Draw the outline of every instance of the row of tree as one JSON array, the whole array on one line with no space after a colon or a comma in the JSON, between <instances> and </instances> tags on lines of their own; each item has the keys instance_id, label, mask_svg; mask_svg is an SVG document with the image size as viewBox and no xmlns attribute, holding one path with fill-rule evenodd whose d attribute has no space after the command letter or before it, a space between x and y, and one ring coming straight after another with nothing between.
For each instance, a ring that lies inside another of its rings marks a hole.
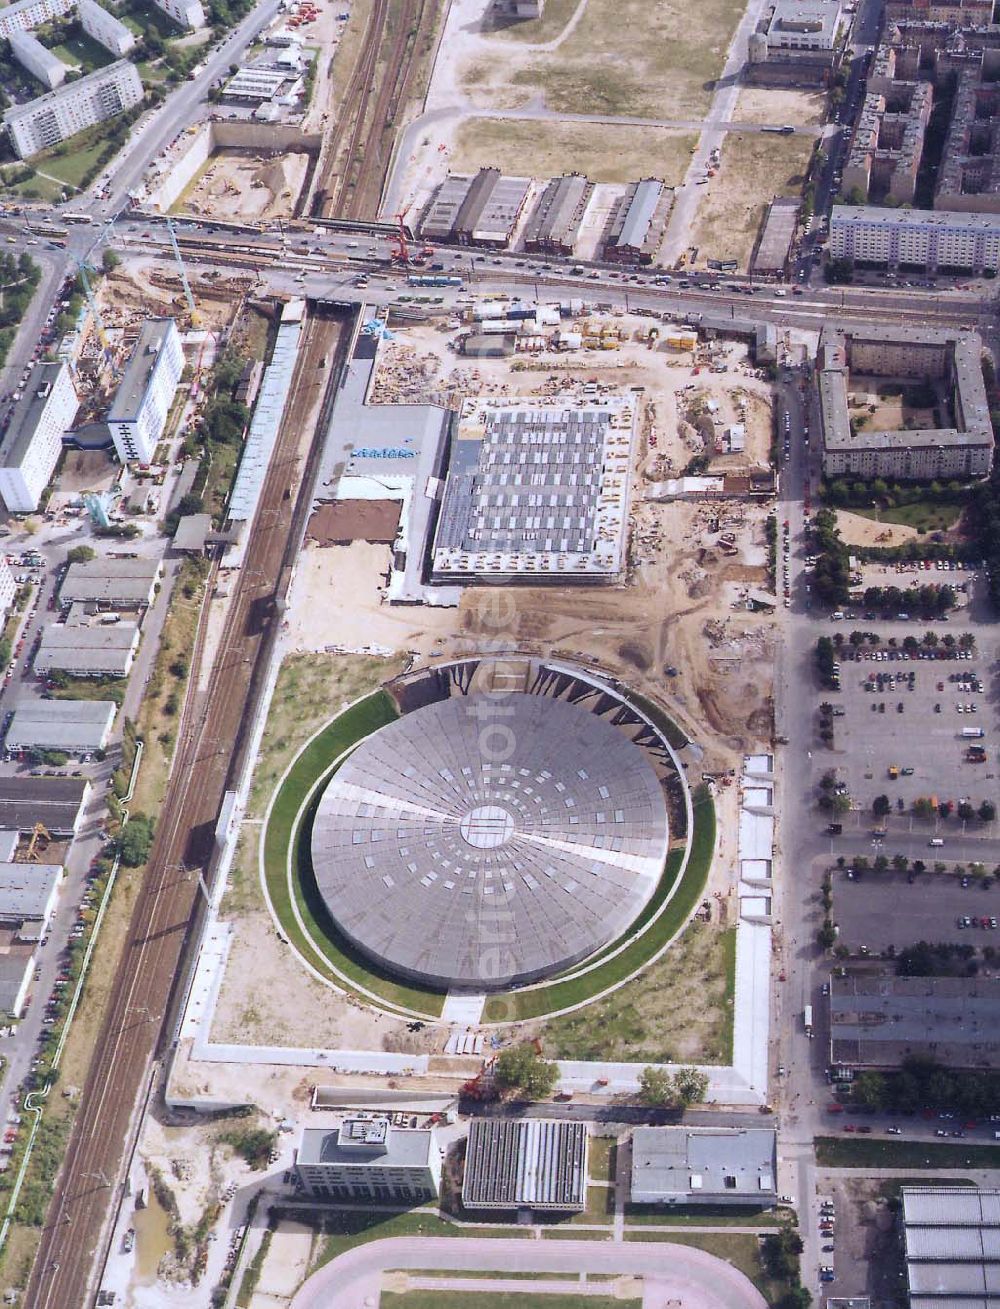
<instances>
[{"instance_id":1,"label":"row of tree","mask_svg":"<svg viewBox=\"0 0 1000 1309\"><path fill-rule=\"evenodd\" d=\"M812 527L816 558L812 585L817 598L824 604L838 606L848 601L850 585L849 553L840 536L834 512L826 507L818 511L814 517Z\"/></svg>"},{"instance_id":2,"label":"row of tree","mask_svg":"<svg viewBox=\"0 0 1000 1309\"><path fill-rule=\"evenodd\" d=\"M910 612L926 619L938 618L949 612L957 602L954 588L947 584L930 583L905 589L894 586L870 586L863 592L863 603L867 609L877 611L885 615L894 615L899 612Z\"/></svg>"},{"instance_id":3,"label":"row of tree","mask_svg":"<svg viewBox=\"0 0 1000 1309\"><path fill-rule=\"evenodd\" d=\"M535 1100L544 1100L553 1093L559 1076L557 1063L544 1059L535 1043L526 1042L504 1047L493 1064L493 1084L500 1093ZM656 1066L647 1066L641 1074L639 1096L642 1103L654 1107L684 1108L704 1100L708 1085L708 1076L699 1069L691 1067L680 1068L673 1073Z\"/></svg>"},{"instance_id":4,"label":"row of tree","mask_svg":"<svg viewBox=\"0 0 1000 1309\"><path fill-rule=\"evenodd\" d=\"M983 1118L1000 1111L1000 1072L986 1071L950 1071L930 1058L912 1056L904 1060L898 1073L864 1072L853 1083L852 1095L854 1100L880 1111L893 1110L910 1113L924 1109L953 1112L964 1118Z\"/></svg>"}]
</instances>

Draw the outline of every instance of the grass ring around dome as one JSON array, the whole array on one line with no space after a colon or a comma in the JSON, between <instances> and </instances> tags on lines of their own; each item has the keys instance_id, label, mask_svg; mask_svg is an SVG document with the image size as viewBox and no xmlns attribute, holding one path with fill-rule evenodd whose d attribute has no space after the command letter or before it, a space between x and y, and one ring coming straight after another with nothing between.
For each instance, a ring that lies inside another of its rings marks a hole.
<instances>
[{"instance_id":1,"label":"grass ring around dome","mask_svg":"<svg viewBox=\"0 0 1000 1309\"><path fill-rule=\"evenodd\" d=\"M351 705L317 732L296 754L277 785L266 814L260 852L260 873L265 899L278 928L310 973L318 980L388 1013L432 1020L440 1018L445 993L404 981L375 965L342 934L328 912L313 876L310 852L311 824L325 783L357 744L399 716L397 706L386 690L380 690ZM705 787L690 796L684 788L689 817L686 843L670 850L655 896L624 935L566 973L530 987L489 996L483 1015L484 1023L506 1023L560 1013L588 1004L625 983L661 955L686 924L701 898L716 845L715 806Z\"/></svg>"}]
</instances>

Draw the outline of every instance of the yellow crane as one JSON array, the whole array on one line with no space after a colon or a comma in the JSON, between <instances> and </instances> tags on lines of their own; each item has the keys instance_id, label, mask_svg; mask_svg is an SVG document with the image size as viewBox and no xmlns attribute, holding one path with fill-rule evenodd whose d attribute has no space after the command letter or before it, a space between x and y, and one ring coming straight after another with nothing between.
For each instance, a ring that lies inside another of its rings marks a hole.
<instances>
[{"instance_id":1,"label":"yellow crane","mask_svg":"<svg viewBox=\"0 0 1000 1309\"><path fill-rule=\"evenodd\" d=\"M36 822L33 827L31 837L25 855L26 861L38 862L40 857L37 848L39 840L43 838L46 845L52 840L51 835L45 826L40 822Z\"/></svg>"}]
</instances>

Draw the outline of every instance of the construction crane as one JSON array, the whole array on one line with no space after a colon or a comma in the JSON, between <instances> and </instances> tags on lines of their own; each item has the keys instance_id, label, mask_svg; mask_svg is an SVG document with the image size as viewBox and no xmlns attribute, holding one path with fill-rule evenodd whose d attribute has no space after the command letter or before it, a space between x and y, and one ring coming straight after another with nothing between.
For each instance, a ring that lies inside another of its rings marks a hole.
<instances>
[{"instance_id":1,"label":"construction crane","mask_svg":"<svg viewBox=\"0 0 1000 1309\"><path fill-rule=\"evenodd\" d=\"M107 356L110 349L107 333L90 282L87 270L86 258L77 260L78 273L90 311L93 317L98 336L102 347Z\"/></svg>"},{"instance_id":2,"label":"construction crane","mask_svg":"<svg viewBox=\"0 0 1000 1309\"><path fill-rule=\"evenodd\" d=\"M200 318L191 289L177 239L174 224L171 218L167 217L166 224L173 252L177 265L189 311L191 327L197 327L200 323Z\"/></svg>"},{"instance_id":3,"label":"construction crane","mask_svg":"<svg viewBox=\"0 0 1000 1309\"><path fill-rule=\"evenodd\" d=\"M51 835L44 825L40 822L36 822L33 828L30 840L25 853L25 857L26 861L38 862L40 857L36 850L39 840L43 837L46 845L52 840Z\"/></svg>"},{"instance_id":4,"label":"construction crane","mask_svg":"<svg viewBox=\"0 0 1000 1309\"><path fill-rule=\"evenodd\" d=\"M410 263L409 243L404 221L409 209L408 208L394 216L398 226L398 230L393 239L396 243L391 256L392 263L408 267Z\"/></svg>"}]
</instances>

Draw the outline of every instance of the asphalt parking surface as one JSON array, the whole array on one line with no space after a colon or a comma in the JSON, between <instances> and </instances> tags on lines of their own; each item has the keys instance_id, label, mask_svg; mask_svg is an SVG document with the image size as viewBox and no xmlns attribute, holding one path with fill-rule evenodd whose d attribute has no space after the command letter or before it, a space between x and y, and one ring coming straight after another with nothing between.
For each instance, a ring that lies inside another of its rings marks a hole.
<instances>
[{"instance_id":1,"label":"asphalt parking surface","mask_svg":"<svg viewBox=\"0 0 1000 1309\"><path fill-rule=\"evenodd\" d=\"M953 942L977 946L992 945L1000 951L1000 928L957 928L959 916L972 918L995 917L1000 923L1000 883L993 881L987 890L974 878L966 889L953 873L937 874L930 872L915 876L912 884L902 874L865 872L860 879L850 881L845 870L834 873L834 919L840 926L840 941L855 951L864 945L873 953L881 953L890 945L898 950L922 940L932 943ZM928 851L929 856L943 852ZM885 852L892 854L888 843Z\"/></svg>"}]
</instances>

